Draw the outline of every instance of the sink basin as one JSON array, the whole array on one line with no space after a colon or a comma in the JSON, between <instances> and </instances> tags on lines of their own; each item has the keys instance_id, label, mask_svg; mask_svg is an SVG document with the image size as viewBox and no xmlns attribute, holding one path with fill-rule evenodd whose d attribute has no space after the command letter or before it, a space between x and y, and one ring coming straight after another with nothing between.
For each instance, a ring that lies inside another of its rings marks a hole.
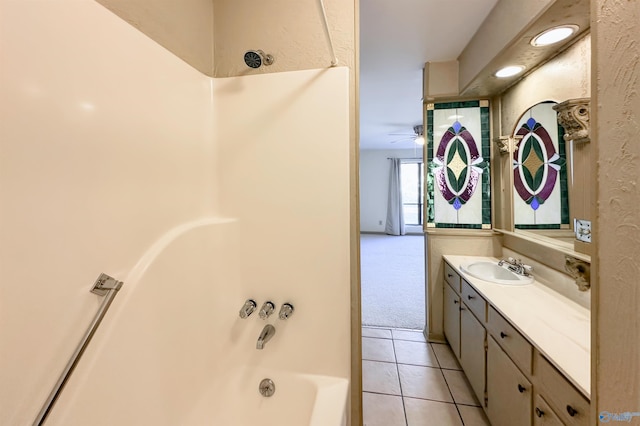
<instances>
[{"instance_id":1,"label":"sink basin","mask_svg":"<svg viewBox=\"0 0 640 426\"><path fill-rule=\"evenodd\" d=\"M493 283L517 286L531 284L535 279L531 276L522 276L508 270L506 266L500 266L495 262L483 261L479 261L461 265L461 270L466 273L476 278L484 280Z\"/></svg>"}]
</instances>

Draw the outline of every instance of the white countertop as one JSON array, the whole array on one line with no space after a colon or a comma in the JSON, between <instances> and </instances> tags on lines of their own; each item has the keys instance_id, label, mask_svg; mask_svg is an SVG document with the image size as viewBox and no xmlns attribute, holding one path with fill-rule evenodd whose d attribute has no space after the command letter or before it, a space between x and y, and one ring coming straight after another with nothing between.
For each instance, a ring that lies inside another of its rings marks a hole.
<instances>
[{"instance_id":1,"label":"white countertop","mask_svg":"<svg viewBox=\"0 0 640 426\"><path fill-rule=\"evenodd\" d=\"M496 262L500 259L489 257L444 255L444 259L458 270L461 276L475 288L481 295L533 344L536 349L543 354L580 390L587 396L590 396L590 311L535 280L532 285L516 286L497 284L482 280L466 274L460 269L460 265L477 261L489 261Z\"/></svg>"}]
</instances>

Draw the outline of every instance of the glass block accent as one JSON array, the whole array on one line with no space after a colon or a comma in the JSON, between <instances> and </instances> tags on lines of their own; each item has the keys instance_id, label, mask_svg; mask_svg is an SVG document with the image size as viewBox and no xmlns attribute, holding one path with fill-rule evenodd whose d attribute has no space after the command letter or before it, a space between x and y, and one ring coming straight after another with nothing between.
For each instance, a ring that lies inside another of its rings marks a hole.
<instances>
[{"instance_id":1,"label":"glass block accent","mask_svg":"<svg viewBox=\"0 0 640 426\"><path fill-rule=\"evenodd\" d=\"M566 147L563 137L564 131L557 121L557 114L552 107L557 103L549 101L537 104L523 114L516 127L515 135L519 140L516 145L513 156L514 188L514 226L519 229L558 229L566 227L569 223Z\"/></svg>"},{"instance_id":2,"label":"glass block accent","mask_svg":"<svg viewBox=\"0 0 640 426\"><path fill-rule=\"evenodd\" d=\"M489 108L488 100L478 101L452 102L429 104L426 111L427 179L427 227L473 229L491 229L490 166Z\"/></svg>"}]
</instances>

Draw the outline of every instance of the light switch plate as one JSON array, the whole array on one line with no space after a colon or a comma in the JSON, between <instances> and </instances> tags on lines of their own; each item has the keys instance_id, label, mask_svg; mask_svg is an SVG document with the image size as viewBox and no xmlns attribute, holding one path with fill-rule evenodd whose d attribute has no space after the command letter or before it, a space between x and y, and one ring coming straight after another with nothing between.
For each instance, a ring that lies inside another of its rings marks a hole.
<instances>
[{"instance_id":1,"label":"light switch plate","mask_svg":"<svg viewBox=\"0 0 640 426\"><path fill-rule=\"evenodd\" d=\"M586 220L575 219L575 230L576 238L580 241L590 243L591 241L591 221Z\"/></svg>"}]
</instances>

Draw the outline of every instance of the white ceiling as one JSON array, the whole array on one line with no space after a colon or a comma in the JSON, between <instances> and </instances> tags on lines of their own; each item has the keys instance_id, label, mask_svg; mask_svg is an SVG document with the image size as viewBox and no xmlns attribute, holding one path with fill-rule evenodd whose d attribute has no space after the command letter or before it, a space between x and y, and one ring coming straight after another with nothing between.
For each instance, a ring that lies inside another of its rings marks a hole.
<instances>
[{"instance_id":1,"label":"white ceiling","mask_svg":"<svg viewBox=\"0 0 640 426\"><path fill-rule=\"evenodd\" d=\"M422 124L422 75L425 62L453 60L457 58L498 0L360 0L360 149L409 149L415 146L412 140L405 138L413 133L413 126Z\"/></svg>"}]
</instances>

